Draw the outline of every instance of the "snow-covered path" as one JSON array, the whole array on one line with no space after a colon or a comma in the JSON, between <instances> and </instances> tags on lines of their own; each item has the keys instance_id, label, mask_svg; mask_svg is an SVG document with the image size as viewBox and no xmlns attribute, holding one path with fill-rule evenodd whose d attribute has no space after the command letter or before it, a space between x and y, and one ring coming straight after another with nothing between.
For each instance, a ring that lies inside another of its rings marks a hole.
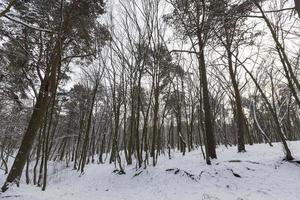
<instances>
[{"instance_id":1,"label":"snow-covered path","mask_svg":"<svg viewBox=\"0 0 300 200\"><path fill-rule=\"evenodd\" d=\"M282 161L283 154L281 145L277 144L272 148L265 144L247 146L247 152L238 154L234 146L228 149L222 146L218 148L218 159L213 161L212 166L207 166L203 160L200 150L189 153L184 157L178 153L173 153L173 157L170 161L165 155L160 157L156 168L149 167L145 170L136 171L133 165L126 167L126 175L118 175L113 172L115 166L107 164L101 165L94 164L87 167L85 174L81 175L77 172L70 169L58 170L58 165L52 169L59 171L55 174L50 176L47 191L43 192L39 188L29 185L22 184L20 188L13 188L4 194L0 194L0 199L19 200L202 200L206 199L235 200L300 200L300 165L291 163L287 163ZM291 142L290 144L292 151L296 158L300 158L300 142ZM5 177L1 175L0 180L2 185ZM139 176L133 176L140 172ZM244 162L236 162L240 160Z\"/></svg>"}]
</instances>

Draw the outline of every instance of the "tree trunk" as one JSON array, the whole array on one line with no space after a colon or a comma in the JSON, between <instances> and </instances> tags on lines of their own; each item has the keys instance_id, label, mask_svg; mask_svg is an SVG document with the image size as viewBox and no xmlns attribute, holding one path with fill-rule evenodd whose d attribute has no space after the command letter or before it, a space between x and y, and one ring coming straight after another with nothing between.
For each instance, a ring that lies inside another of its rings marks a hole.
<instances>
[{"instance_id":1,"label":"tree trunk","mask_svg":"<svg viewBox=\"0 0 300 200\"><path fill-rule=\"evenodd\" d=\"M11 169L6 180L6 181L1 189L4 192L8 189L10 184L15 183L19 184L22 172L26 162L31 150L35 137L40 127L42 126L47 109L48 106L50 101L51 96L48 96L48 88L47 88L45 83L43 83L40 89L36 104L33 111L27 130L24 135L22 141L21 145L15 159Z\"/></svg>"},{"instance_id":2,"label":"tree trunk","mask_svg":"<svg viewBox=\"0 0 300 200\"><path fill-rule=\"evenodd\" d=\"M241 97L238 84L236 78L235 73L233 68L232 59L232 54L230 50L228 48L227 51L228 65L231 79L233 88L234 90L234 94L236 110L236 118L237 132L237 136L238 152L244 152L245 150L244 138L245 132L245 126L243 110L242 106Z\"/></svg>"},{"instance_id":3,"label":"tree trunk","mask_svg":"<svg viewBox=\"0 0 300 200\"><path fill-rule=\"evenodd\" d=\"M198 57L199 63L200 73L201 77L203 93L204 112L205 114L204 118L205 124L205 133L206 135L205 140L206 138L207 153L210 158L217 158L216 152L215 149L216 147L215 142L214 129L212 121L211 110L210 102L209 97L208 84L206 71L206 67L204 53L204 46L200 37L201 37L202 36L198 37L199 43L199 51L200 49L199 55L199 59Z\"/></svg>"}]
</instances>

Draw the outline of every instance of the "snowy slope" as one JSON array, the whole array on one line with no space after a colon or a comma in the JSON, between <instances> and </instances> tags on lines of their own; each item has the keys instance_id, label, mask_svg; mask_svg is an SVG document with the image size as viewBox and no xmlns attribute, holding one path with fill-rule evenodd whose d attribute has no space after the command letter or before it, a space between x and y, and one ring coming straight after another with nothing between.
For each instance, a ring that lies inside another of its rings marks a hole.
<instances>
[{"instance_id":1,"label":"snowy slope","mask_svg":"<svg viewBox=\"0 0 300 200\"><path fill-rule=\"evenodd\" d=\"M213 161L212 166L207 166L203 160L200 150L189 153L184 157L178 153L173 153L173 157L171 161L165 156L160 156L157 168L149 167L145 170L136 171L133 166L126 167L126 175L117 175L113 173L114 166L106 164L102 165L89 165L86 170L86 173L82 175L70 169L59 170L56 174L50 176L47 191L43 192L39 188L29 185L22 184L20 188L13 188L4 194L0 194L0 199L19 200L202 200L206 199L217 200L288 200L300 200L300 165L293 163L287 163L282 161L283 154L281 145L277 144L272 148L264 144L247 146L247 153L237 154L235 146L228 149L222 146L218 148L218 159ZM300 142L292 142L290 145L295 157L300 156ZM1 176L0 181L3 182L5 177ZM237 160L244 161L239 163Z\"/></svg>"}]
</instances>

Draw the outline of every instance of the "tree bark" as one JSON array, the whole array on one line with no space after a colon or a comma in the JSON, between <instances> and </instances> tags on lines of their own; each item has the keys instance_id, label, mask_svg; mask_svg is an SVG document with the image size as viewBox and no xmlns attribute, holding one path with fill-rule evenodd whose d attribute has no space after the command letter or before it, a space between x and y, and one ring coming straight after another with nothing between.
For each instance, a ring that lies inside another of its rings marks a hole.
<instances>
[{"instance_id":1,"label":"tree bark","mask_svg":"<svg viewBox=\"0 0 300 200\"><path fill-rule=\"evenodd\" d=\"M245 150L244 138L245 132L245 126L243 110L242 106L241 97L237 80L236 79L233 67L232 60L232 54L230 50L229 49L227 50L228 64L229 70L233 88L234 90L234 94L236 110L236 116L237 134L238 152L244 152Z\"/></svg>"},{"instance_id":2,"label":"tree bark","mask_svg":"<svg viewBox=\"0 0 300 200\"><path fill-rule=\"evenodd\" d=\"M199 39L199 51L200 49L199 56L199 64L201 79L202 83L203 95L204 111L205 115L204 117L205 121L205 132L206 138L205 136L207 148L209 158L217 158L216 152L215 148L216 148L215 142L214 129L212 121L210 101L209 98L208 83L207 78L205 61L204 54L204 47L202 43L201 39Z\"/></svg>"}]
</instances>

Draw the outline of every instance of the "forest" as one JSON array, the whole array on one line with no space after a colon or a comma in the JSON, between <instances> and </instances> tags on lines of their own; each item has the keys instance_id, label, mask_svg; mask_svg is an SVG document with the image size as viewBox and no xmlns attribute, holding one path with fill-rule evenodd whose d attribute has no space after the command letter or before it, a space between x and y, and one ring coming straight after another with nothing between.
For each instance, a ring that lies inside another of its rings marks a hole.
<instances>
[{"instance_id":1,"label":"forest","mask_svg":"<svg viewBox=\"0 0 300 200\"><path fill-rule=\"evenodd\" d=\"M99 184L100 196L96 193L88 199L116 200L166 199L300 199L300 192L292 189L300 186L295 180L300 177L300 76L300 0L0 0L0 199L59 199L51 185L57 185L63 190L66 184L57 182L68 180L82 186L104 183L112 187L116 184L114 193L121 196L112 196L114 192ZM236 194L225 191L233 186L224 182L225 178L235 183L238 187L251 181L249 188L256 187L255 182L269 179L269 188L251 190L248 194L238 189ZM121 194L118 189L134 183L133 188ZM75 195L64 199L85 199L89 197ZM223 187L221 193L216 186L216 176ZM177 194L185 191L183 196L170 196L170 190ZM144 190L141 185L153 188L142 195ZM276 194L285 184L289 189ZM201 192L201 188L210 188L209 192ZM278 180L278 189L271 185ZM275 171L281 170L279 179ZM171 183L175 177L178 185ZM156 188L156 184L162 185L162 189ZM244 174L248 174L244 184ZM200 194L192 196L196 190ZM135 197L133 191L140 194ZM74 187L69 190L76 191Z\"/></svg>"}]
</instances>

